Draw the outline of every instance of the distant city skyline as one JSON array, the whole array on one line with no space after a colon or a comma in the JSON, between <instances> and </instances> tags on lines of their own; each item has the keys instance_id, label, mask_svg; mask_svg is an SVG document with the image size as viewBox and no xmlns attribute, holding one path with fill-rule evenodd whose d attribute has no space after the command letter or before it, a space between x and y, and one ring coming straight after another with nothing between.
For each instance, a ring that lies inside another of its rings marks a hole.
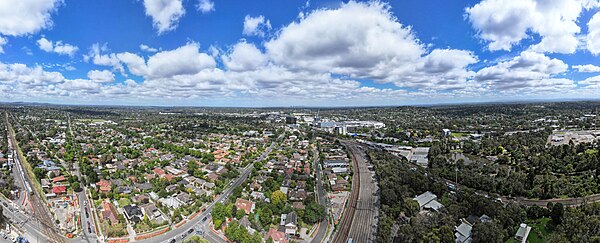
<instances>
[{"instance_id":1,"label":"distant city skyline","mask_svg":"<svg viewBox=\"0 0 600 243\"><path fill-rule=\"evenodd\" d=\"M600 99L600 0L559 0L555 1L525 0L440 1L435 3L420 1L300 1L166 0L120 1L7 0L0 3L0 102L31 102L61 104L104 105L268 107L306 106L311 107L415 105L456 103L591 99Z\"/></svg>"}]
</instances>

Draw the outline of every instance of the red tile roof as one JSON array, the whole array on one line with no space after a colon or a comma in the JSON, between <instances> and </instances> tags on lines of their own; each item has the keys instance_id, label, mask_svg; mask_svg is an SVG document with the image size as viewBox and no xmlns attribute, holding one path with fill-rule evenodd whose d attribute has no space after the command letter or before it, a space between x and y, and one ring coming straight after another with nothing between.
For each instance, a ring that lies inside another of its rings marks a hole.
<instances>
[{"instance_id":1,"label":"red tile roof","mask_svg":"<svg viewBox=\"0 0 600 243\"><path fill-rule=\"evenodd\" d=\"M65 181L66 179L65 177L61 175L62 176L59 176L52 178L52 182L55 183Z\"/></svg>"},{"instance_id":2,"label":"red tile roof","mask_svg":"<svg viewBox=\"0 0 600 243\"><path fill-rule=\"evenodd\" d=\"M161 176L165 175L165 171L160 168L156 168L152 170L154 173L160 176Z\"/></svg>"},{"instance_id":3,"label":"red tile roof","mask_svg":"<svg viewBox=\"0 0 600 243\"><path fill-rule=\"evenodd\" d=\"M273 239L273 241L281 243L287 243L288 241L284 232L278 231L277 229L273 228L271 228L268 233L266 239L268 240L269 238Z\"/></svg>"},{"instance_id":4,"label":"red tile roof","mask_svg":"<svg viewBox=\"0 0 600 243\"><path fill-rule=\"evenodd\" d=\"M52 192L56 194L61 194L66 193L66 186L55 186L52 188Z\"/></svg>"},{"instance_id":5,"label":"red tile roof","mask_svg":"<svg viewBox=\"0 0 600 243\"><path fill-rule=\"evenodd\" d=\"M101 187L110 187L111 185L110 181L102 179L103 180L101 180L95 184L98 186Z\"/></svg>"},{"instance_id":6,"label":"red tile roof","mask_svg":"<svg viewBox=\"0 0 600 243\"><path fill-rule=\"evenodd\" d=\"M110 203L106 201L104 201L102 205L103 207L103 209L102 214L103 218L107 218L114 224L119 222L114 206Z\"/></svg>"},{"instance_id":7,"label":"red tile roof","mask_svg":"<svg viewBox=\"0 0 600 243\"><path fill-rule=\"evenodd\" d=\"M244 210L246 214L250 214L253 210L253 202L249 201L244 199L238 198L235 203L235 206L239 209Z\"/></svg>"}]
</instances>

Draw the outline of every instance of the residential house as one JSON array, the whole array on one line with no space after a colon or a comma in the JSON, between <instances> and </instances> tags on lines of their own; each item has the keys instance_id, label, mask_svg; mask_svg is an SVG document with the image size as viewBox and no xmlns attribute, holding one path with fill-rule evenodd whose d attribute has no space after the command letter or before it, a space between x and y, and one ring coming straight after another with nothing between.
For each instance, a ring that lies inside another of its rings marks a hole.
<instances>
[{"instance_id":1,"label":"residential house","mask_svg":"<svg viewBox=\"0 0 600 243\"><path fill-rule=\"evenodd\" d=\"M285 232L279 231L278 230L274 228L270 228L270 229L267 234L266 239L267 242L268 240L269 239L273 239L271 240L275 243L287 243L289 242L287 239Z\"/></svg>"},{"instance_id":2,"label":"residential house","mask_svg":"<svg viewBox=\"0 0 600 243\"><path fill-rule=\"evenodd\" d=\"M62 175L60 176L58 176L51 179L52 181L52 183L58 183L66 181L66 178Z\"/></svg>"},{"instance_id":3,"label":"residential house","mask_svg":"<svg viewBox=\"0 0 600 243\"><path fill-rule=\"evenodd\" d=\"M516 242L518 242L525 243L532 228L526 224L525 223L521 223L523 224L520 224L519 228L516 233L514 238Z\"/></svg>"},{"instance_id":4,"label":"residential house","mask_svg":"<svg viewBox=\"0 0 600 243\"><path fill-rule=\"evenodd\" d=\"M62 186L58 185L57 186L53 186L52 190L52 194L53 193L57 195L65 194L66 192L66 186Z\"/></svg>"},{"instance_id":5,"label":"residential house","mask_svg":"<svg viewBox=\"0 0 600 243\"><path fill-rule=\"evenodd\" d=\"M235 205L239 210L243 210L246 214L249 214L253 212L255 208L255 204L252 202L244 199L238 198L235 203Z\"/></svg>"},{"instance_id":6,"label":"residential house","mask_svg":"<svg viewBox=\"0 0 600 243\"><path fill-rule=\"evenodd\" d=\"M293 202L292 206L294 207L292 208L301 209L303 209L301 210L305 209L305 205L301 202Z\"/></svg>"},{"instance_id":7,"label":"residential house","mask_svg":"<svg viewBox=\"0 0 600 243\"><path fill-rule=\"evenodd\" d=\"M443 206L442 204L437 201L437 196L429 191L428 191L412 199L418 202L421 211L422 210L431 209L437 211L439 211Z\"/></svg>"},{"instance_id":8,"label":"residential house","mask_svg":"<svg viewBox=\"0 0 600 243\"><path fill-rule=\"evenodd\" d=\"M149 202L149 200L148 196L144 195L145 194L142 194L134 196L133 201L136 203L141 204L145 204Z\"/></svg>"},{"instance_id":9,"label":"residential house","mask_svg":"<svg viewBox=\"0 0 600 243\"><path fill-rule=\"evenodd\" d=\"M110 192L111 190L111 183L108 181L103 179L96 183L96 184L99 188L100 193L105 193L105 194Z\"/></svg>"},{"instance_id":10,"label":"residential house","mask_svg":"<svg viewBox=\"0 0 600 243\"><path fill-rule=\"evenodd\" d=\"M162 198L158 200L158 201L164 205L173 209L176 209L182 206L181 202L173 197L168 197L166 198Z\"/></svg>"},{"instance_id":11,"label":"residential house","mask_svg":"<svg viewBox=\"0 0 600 243\"><path fill-rule=\"evenodd\" d=\"M308 197L308 193L306 191L302 190L297 190L299 191L292 191L288 193L288 196L289 200L294 201L303 201Z\"/></svg>"},{"instance_id":12,"label":"residential house","mask_svg":"<svg viewBox=\"0 0 600 243\"><path fill-rule=\"evenodd\" d=\"M191 201L190 195L188 193L182 192L183 193L179 193L176 197L182 204L189 204Z\"/></svg>"},{"instance_id":13,"label":"residential house","mask_svg":"<svg viewBox=\"0 0 600 243\"><path fill-rule=\"evenodd\" d=\"M467 222L463 222L457 227L456 228L455 236L456 240L456 243L471 243L472 241L472 237L471 239L472 233L472 225L471 225Z\"/></svg>"},{"instance_id":14,"label":"residential house","mask_svg":"<svg viewBox=\"0 0 600 243\"><path fill-rule=\"evenodd\" d=\"M148 219L153 220L158 218L162 216L160 212L154 203L148 203L141 206L141 207L144 213L148 218Z\"/></svg>"},{"instance_id":15,"label":"residential house","mask_svg":"<svg viewBox=\"0 0 600 243\"><path fill-rule=\"evenodd\" d=\"M284 225L285 229L285 233L289 235L295 235L297 230L297 215L293 211L285 215ZM283 214L282 217L283 219Z\"/></svg>"},{"instance_id":16,"label":"residential house","mask_svg":"<svg viewBox=\"0 0 600 243\"><path fill-rule=\"evenodd\" d=\"M143 216L143 215L142 211L140 207L134 204L132 205L128 205L124 207L123 207L126 218L131 222L133 222L136 224L140 222Z\"/></svg>"},{"instance_id":17,"label":"residential house","mask_svg":"<svg viewBox=\"0 0 600 243\"><path fill-rule=\"evenodd\" d=\"M116 210L113 205L109 202L108 201L104 201L102 204L103 209L102 212L102 218L110 220L111 224L114 224L119 223L119 219L118 219Z\"/></svg>"}]
</instances>

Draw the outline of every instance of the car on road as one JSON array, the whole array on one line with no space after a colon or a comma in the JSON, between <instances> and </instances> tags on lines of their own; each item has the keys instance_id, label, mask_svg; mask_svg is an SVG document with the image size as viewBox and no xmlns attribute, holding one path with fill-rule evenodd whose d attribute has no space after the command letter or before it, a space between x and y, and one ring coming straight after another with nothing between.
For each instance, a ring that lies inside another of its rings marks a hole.
<instances>
[{"instance_id":1,"label":"car on road","mask_svg":"<svg viewBox=\"0 0 600 243\"><path fill-rule=\"evenodd\" d=\"M88 220L88 233L92 233L90 223Z\"/></svg>"},{"instance_id":2,"label":"car on road","mask_svg":"<svg viewBox=\"0 0 600 243\"><path fill-rule=\"evenodd\" d=\"M205 222L207 220L207 216L203 218L202 221L203 222Z\"/></svg>"},{"instance_id":3,"label":"car on road","mask_svg":"<svg viewBox=\"0 0 600 243\"><path fill-rule=\"evenodd\" d=\"M187 233L185 233L181 235L181 238L182 240L185 239L186 235L187 237Z\"/></svg>"},{"instance_id":4,"label":"car on road","mask_svg":"<svg viewBox=\"0 0 600 243\"><path fill-rule=\"evenodd\" d=\"M194 229L192 228L190 228L187 233L189 234L193 233Z\"/></svg>"},{"instance_id":5,"label":"car on road","mask_svg":"<svg viewBox=\"0 0 600 243\"><path fill-rule=\"evenodd\" d=\"M8 207L8 204L5 202L1 203L5 206L3 207Z\"/></svg>"},{"instance_id":6,"label":"car on road","mask_svg":"<svg viewBox=\"0 0 600 243\"><path fill-rule=\"evenodd\" d=\"M176 241L175 237L174 239L171 240L170 243L175 243Z\"/></svg>"}]
</instances>

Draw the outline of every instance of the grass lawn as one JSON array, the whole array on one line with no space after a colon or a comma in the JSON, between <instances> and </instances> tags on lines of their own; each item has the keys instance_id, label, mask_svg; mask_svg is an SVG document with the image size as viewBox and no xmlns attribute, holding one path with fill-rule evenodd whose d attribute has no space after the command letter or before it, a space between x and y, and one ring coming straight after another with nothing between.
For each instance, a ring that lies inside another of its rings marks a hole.
<instances>
[{"instance_id":1,"label":"grass lawn","mask_svg":"<svg viewBox=\"0 0 600 243\"><path fill-rule=\"evenodd\" d=\"M453 132L452 131L451 136L457 138L470 136L469 135L468 133L457 132Z\"/></svg>"},{"instance_id":2,"label":"grass lawn","mask_svg":"<svg viewBox=\"0 0 600 243\"><path fill-rule=\"evenodd\" d=\"M530 227L531 225L532 229L529 235L527 242L536 243L540 243L545 242L544 238L545 238L552 232L547 228L547 224L552 220L549 218L541 218L543 219L532 220L527 222Z\"/></svg>"},{"instance_id":3,"label":"grass lawn","mask_svg":"<svg viewBox=\"0 0 600 243\"><path fill-rule=\"evenodd\" d=\"M118 200L119 206L119 207L123 207L131 204L131 201L129 199L125 198L122 198Z\"/></svg>"},{"instance_id":4,"label":"grass lawn","mask_svg":"<svg viewBox=\"0 0 600 243\"><path fill-rule=\"evenodd\" d=\"M107 120L101 119L75 119L78 121L83 122L87 122L91 123L96 122L104 122Z\"/></svg>"},{"instance_id":5,"label":"grass lawn","mask_svg":"<svg viewBox=\"0 0 600 243\"><path fill-rule=\"evenodd\" d=\"M544 240L549 234L553 233L547 227L547 226L551 220L550 218L543 218L541 219L533 220L529 220L525 223L527 223L529 227L530 225L532 228L527 239L527 243L540 243L547 242ZM508 243L512 243L517 242L512 238L505 242Z\"/></svg>"}]
</instances>

